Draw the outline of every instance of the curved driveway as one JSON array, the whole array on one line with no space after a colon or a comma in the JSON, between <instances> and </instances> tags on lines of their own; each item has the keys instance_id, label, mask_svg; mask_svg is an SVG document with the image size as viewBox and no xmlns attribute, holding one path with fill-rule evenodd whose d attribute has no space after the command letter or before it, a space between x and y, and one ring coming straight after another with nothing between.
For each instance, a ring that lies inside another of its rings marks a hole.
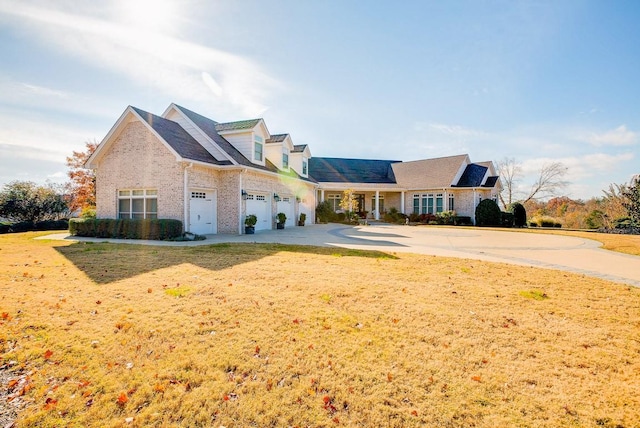
<instances>
[{"instance_id":1,"label":"curved driveway","mask_svg":"<svg viewBox=\"0 0 640 428\"><path fill-rule=\"evenodd\" d=\"M180 242L148 241L78 238L63 234L44 236L40 239L68 239L82 241L105 241L135 244L188 246L227 242L250 242L332 246L388 252L404 252L473 259L570 271L636 286L640 286L640 257L600 249L600 242L583 238L535 233L522 233L514 231L485 230L478 228L450 227L417 227L380 224L354 227L336 224L295 227L279 230L260 231L253 235L208 235L205 241Z\"/></svg>"}]
</instances>

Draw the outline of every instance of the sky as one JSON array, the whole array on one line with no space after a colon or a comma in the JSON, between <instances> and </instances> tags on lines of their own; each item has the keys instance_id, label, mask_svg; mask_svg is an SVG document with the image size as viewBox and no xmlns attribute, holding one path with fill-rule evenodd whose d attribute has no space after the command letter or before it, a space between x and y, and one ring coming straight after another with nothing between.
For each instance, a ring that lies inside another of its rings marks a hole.
<instances>
[{"instance_id":1,"label":"sky","mask_svg":"<svg viewBox=\"0 0 640 428\"><path fill-rule=\"evenodd\" d=\"M560 160L568 169L562 194L579 200L598 196L613 183L626 183L640 168L640 1L563 1L297 0L113 0L90 2L78 0L0 0L0 186L15 180L58 183L67 181L66 157L85 148L86 141L102 140L129 104L159 115L173 102L220 122L263 117L271 134L290 133L294 144L309 144L313 156L400 160L415 160L468 153L474 162L512 158L522 165L523 176L517 185L525 193L543 165Z\"/></svg>"}]
</instances>

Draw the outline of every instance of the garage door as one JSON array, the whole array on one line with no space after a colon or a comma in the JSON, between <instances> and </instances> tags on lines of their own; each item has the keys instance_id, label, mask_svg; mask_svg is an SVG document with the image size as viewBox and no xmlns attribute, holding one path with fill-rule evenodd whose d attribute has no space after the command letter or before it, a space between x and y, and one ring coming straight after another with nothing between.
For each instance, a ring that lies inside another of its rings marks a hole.
<instances>
[{"instance_id":1,"label":"garage door","mask_svg":"<svg viewBox=\"0 0 640 428\"><path fill-rule=\"evenodd\" d=\"M189 204L190 220L187 230L193 233L202 235L207 234L213 234L217 233L216 202L216 195L214 190L192 190L190 193L190 206Z\"/></svg>"},{"instance_id":2,"label":"garage door","mask_svg":"<svg viewBox=\"0 0 640 428\"><path fill-rule=\"evenodd\" d=\"M268 196L264 194L248 193L246 199L246 215L254 214L257 218L257 222L255 228L257 230L268 230L272 228L271 202Z\"/></svg>"},{"instance_id":3,"label":"garage door","mask_svg":"<svg viewBox=\"0 0 640 428\"><path fill-rule=\"evenodd\" d=\"M294 199L288 196L286 197L282 197L277 203L277 213L284 212L287 218L285 223L285 227L294 227L297 223L297 219L295 218L295 214Z\"/></svg>"}]
</instances>

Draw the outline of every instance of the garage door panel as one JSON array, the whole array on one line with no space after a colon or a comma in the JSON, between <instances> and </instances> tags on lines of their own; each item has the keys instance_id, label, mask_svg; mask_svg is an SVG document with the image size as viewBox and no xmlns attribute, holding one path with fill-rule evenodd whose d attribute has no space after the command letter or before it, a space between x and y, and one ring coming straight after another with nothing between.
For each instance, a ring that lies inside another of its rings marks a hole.
<instances>
[{"instance_id":1,"label":"garage door panel","mask_svg":"<svg viewBox=\"0 0 640 428\"><path fill-rule=\"evenodd\" d=\"M268 230L272 228L272 224L270 204L270 200L268 196L264 194L248 193L246 200L246 215L254 214L257 218L257 222L255 228L257 230Z\"/></svg>"}]
</instances>

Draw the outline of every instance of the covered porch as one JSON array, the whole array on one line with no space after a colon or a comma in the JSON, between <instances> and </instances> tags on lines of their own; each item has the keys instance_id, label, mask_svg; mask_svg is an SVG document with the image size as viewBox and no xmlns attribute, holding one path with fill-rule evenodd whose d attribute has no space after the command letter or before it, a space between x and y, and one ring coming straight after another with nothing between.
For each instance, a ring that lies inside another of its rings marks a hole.
<instances>
[{"instance_id":1,"label":"covered porch","mask_svg":"<svg viewBox=\"0 0 640 428\"><path fill-rule=\"evenodd\" d=\"M322 186L317 191L317 199L320 203L328 200L335 212L340 212L345 211L340 207L340 203L344 196L345 190L351 190L354 195L354 199L357 205L357 209L352 210L359 213L361 218L373 220L380 220L386 211L393 208L404 214L405 212L405 206L406 190L383 186L375 187L363 185L362 186L352 185L347 187L341 183L330 186Z\"/></svg>"}]
</instances>

